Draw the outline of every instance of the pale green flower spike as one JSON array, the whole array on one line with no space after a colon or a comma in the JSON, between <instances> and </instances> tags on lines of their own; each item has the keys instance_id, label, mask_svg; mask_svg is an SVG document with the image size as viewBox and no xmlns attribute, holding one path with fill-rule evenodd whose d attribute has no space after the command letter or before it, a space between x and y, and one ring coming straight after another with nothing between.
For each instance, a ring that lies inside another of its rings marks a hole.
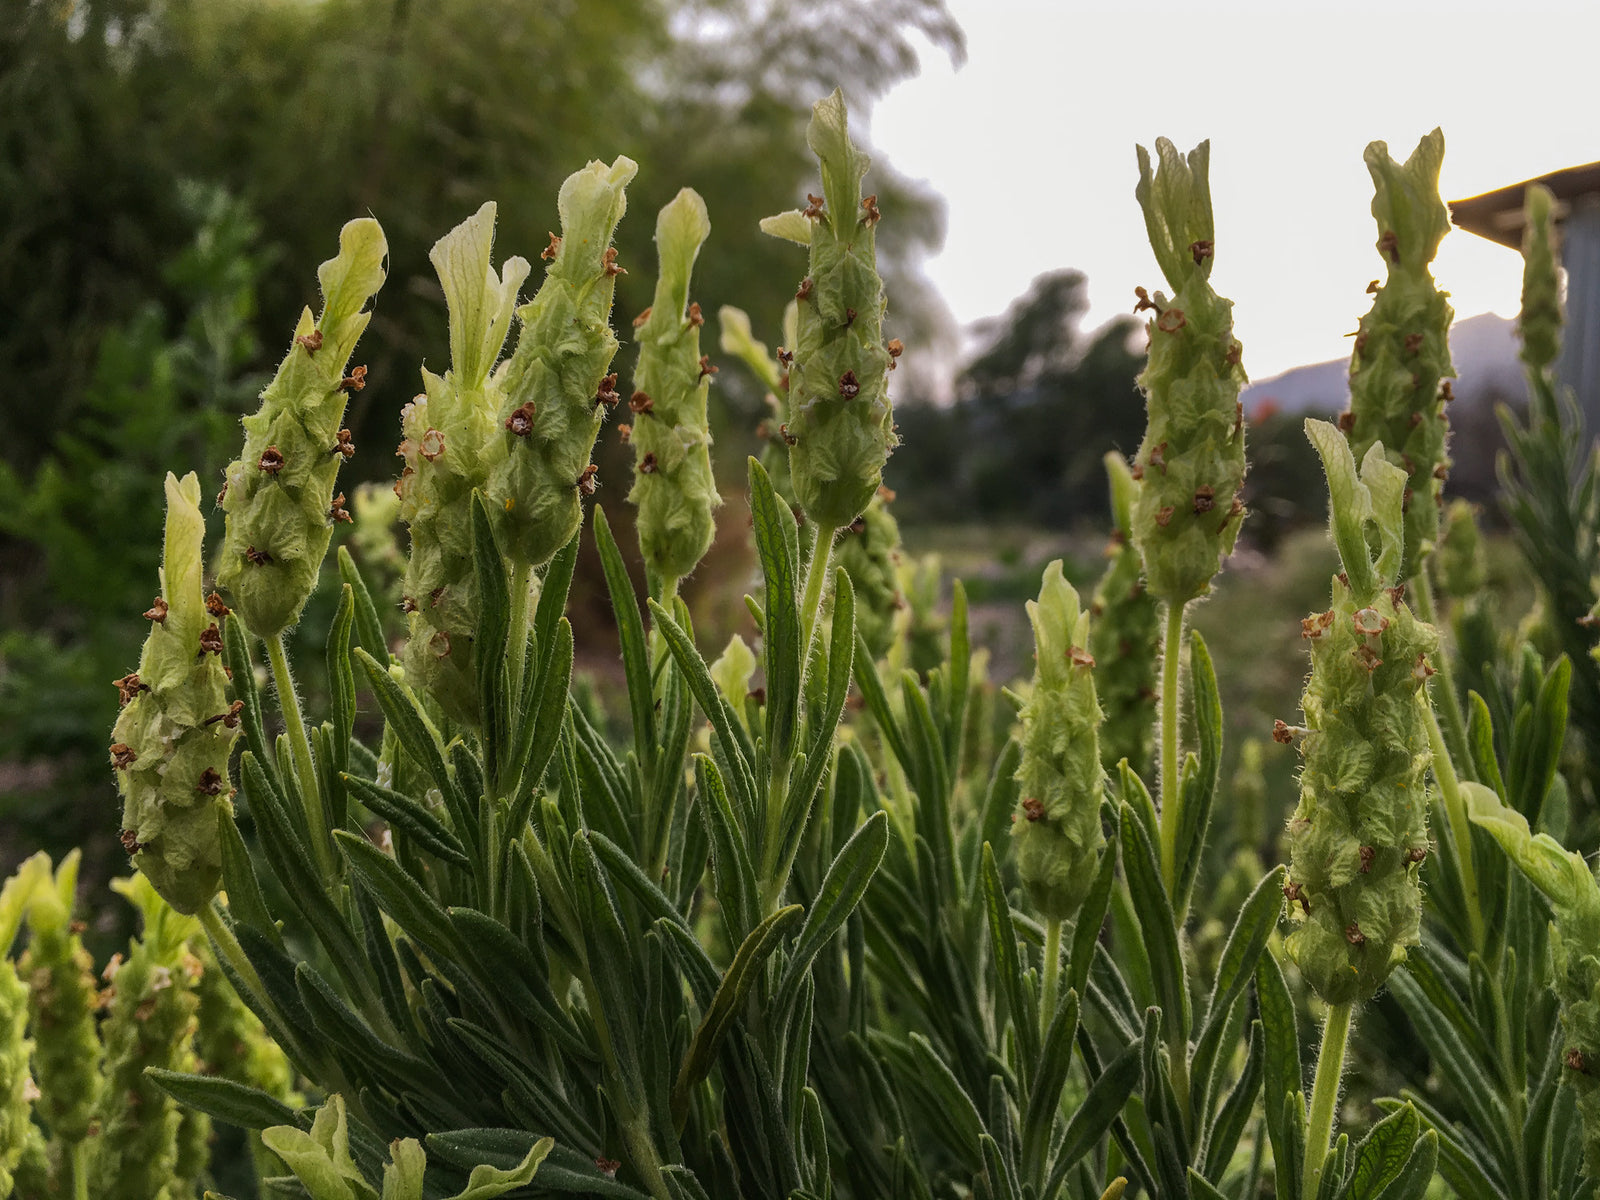
<instances>
[{"instance_id":1,"label":"pale green flower spike","mask_svg":"<svg viewBox=\"0 0 1600 1200\"><path fill-rule=\"evenodd\" d=\"M714 368L700 352L701 309L687 301L694 262L711 229L703 198L687 187L661 210L655 227L660 271L652 304L636 333L640 348L630 409L634 411L630 440L635 452L635 478L628 499L637 506L638 534L646 568L653 579L670 584L691 573L710 546L714 535L713 511L720 503L709 460L708 394Z\"/></svg>"},{"instance_id":2,"label":"pale green flower spike","mask_svg":"<svg viewBox=\"0 0 1600 1200\"><path fill-rule=\"evenodd\" d=\"M349 1152L348 1120L343 1096L335 1095L318 1111L309 1132L290 1126L271 1127L262 1133L264 1143L286 1163L313 1200L422 1200L427 1154L415 1139L398 1139L390 1144L391 1162L385 1164L381 1193L364 1179ZM537 1141L517 1167L504 1171L483 1164L472 1170L467 1187L450 1200L490 1200L530 1183L555 1142L549 1137Z\"/></svg>"},{"instance_id":3,"label":"pale green flower spike","mask_svg":"<svg viewBox=\"0 0 1600 1200\"><path fill-rule=\"evenodd\" d=\"M25 1036L28 1017L28 993L9 955L20 927L23 915L36 889L50 884L48 858L41 853L23 863L22 867L0 887L0 1200L12 1194L15 1173L32 1141L31 1097L35 1090L28 1066L34 1045Z\"/></svg>"},{"instance_id":4,"label":"pale green flower spike","mask_svg":"<svg viewBox=\"0 0 1600 1200\"><path fill-rule=\"evenodd\" d=\"M504 514L505 550L514 561L533 567L542 565L573 537L582 521L581 497L592 494L597 484L590 456L604 416L618 401L614 376L606 374L619 343L609 324L616 276L623 271L609 242L626 209L625 188L638 169L632 160L619 156L610 168L597 160L566 179L557 202L563 233L544 254L552 259L545 281L532 301L517 311L523 326L512 359L502 368L504 393L495 428L484 452L490 508Z\"/></svg>"},{"instance_id":5,"label":"pale green flower spike","mask_svg":"<svg viewBox=\"0 0 1600 1200\"><path fill-rule=\"evenodd\" d=\"M1444 594L1465 601L1479 595L1488 580L1485 557L1474 505L1459 497L1449 505L1434 561L1435 572Z\"/></svg>"},{"instance_id":6,"label":"pale green flower spike","mask_svg":"<svg viewBox=\"0 0 1600 1200\"><path fill-rule=\"evenodd\" d=\"M1095 878L1097 861L1105 841L1099 816L1104 784L1097 733L1102 714L1096 699L1092 660L1087 651L1090 634L1090 614L1080 610L1078 595L1063 575L1060 559L1046 566L1039 598L1027 605L1037 647L1032 691L1022 710L1022 758L1016 775L1022 798L1011 829L1019 877L1037 911L1050 920L1070 919L1083 901Z\"/></svg>"},{"instance_id":7,"label":"pale green flower spike","mask_svg":"<svg viewBox=\"0 0 1600 1200\"><path fill-rule=\"evenodd\" d=\"M1431 761L1425 681L1433 672L1428 658L1439 649L1436 630L1413 616L1395 585L1402 555L1404 472L1387 461L1381 444L1369 449L1358 477L1349 445L1332 424L1312 420L1305 425L1327 471L1333 534L1346 572L1333 580L1331 609L1303 620L1303 635L1311 644L1311 672L1301 701L1305 716L1301 798L1287 829L1291 863L1286 891L1295 925L1286 949L1316 993L1328 1004L1349 1004L1369 999L1420 937L1419 864L1428 852L1426 774ZM1369 530L1379 552L1375 563L1369 548Z\"/></svg>"},{"instance_id":8,"label":"pale green flower spike","mask_svg":"<svg viewBox=\"0 0 1600 1200\"><path fill-rule=\"evenodd\" d=\"M240 725L237 707L229 703L221 627L229 611L214 594L209 600L203 593L202 545L205 532L198 479L192 472L180 482L169 472L165 484L167 510L160 595L146 615L153 622L136 671L115 682L125 704L112 731L111 759L123 800L122 840L135 865L175 909L190 915L209 902L219 887L222 868L218 819L232 813L227 762Z\"/></svg>"},{"instance_id":9,"label":"pale green flower spike","mask_svg":"<svg viewBox=\"0 0 1600 1200\"><path fill-rule=\"evenodd\" d=\"M348 222L341 231L339 256L321 264L318 274L325 305L315 321L309 308L303 311L287 355L263 395L261 409L243 419L245 438L242 456L228 466L221 504L226 517L226 536L217 578L252 634L268 640L295 623L314 586L330 540L333 523L346 518L332 491L338 468L353 448L341 425L348 393L364 387L365 367L344 371L371 314L363 309L384 283L387 245L378 222L366 217Z\"/></svg>"},{"instance_id":10,"label":"pale green flower spike","mask_svg":"<svg viewBox=\"0 0 1600 1200\"><path fill-rule=\"evenodd\" d=\"M883 468L895 443L886 377L893 364L893 349L882 341L882 323L886 302L876 266L875 233L879 214L875 196L861 197L861 182L871 161L849 139L843 94L838 90L815 105L806 140L821 162L823 197L811 197L807 209L763 220L763 231L810 247L810 269L797 291L799 318L782 435L787 443L796 497L808 517L829 531L849 524L864 511L881 482Z\"/></svg>"},{"instance_id":11,"label":"pale green flower spike","mask_svg":"<svg viewBox=\"0 0 1600 1200\"><path fill-rule=\"evenodd\" d=\"M88 1134L99 1095L101 1046L97 1030L98 989L91 959L71 921L81 852L72 850L52 877L48 858L40 853L42 871L28 907L29 945L18 966L28 984L30 1020L36 1044L34 1053L35 1075L41 1093L36 1109L55 1140L69 1146L82 1141Z\"/></svg>"},{"instance_id":12,"label":"pale green flower spike","mask_svg":"<svg viewBox=\"0 0 1600 1200\"><path fill-rule=\"evenodd\" d=\"M893 641L895 616L905 605L898 586L901 539L898 523L888 507L891 494L881 487L860 517L849 525L836 543L837 565L845 570L851 579L855 601L855 625L875 659L884 657ZM825 610L831 614L831 595L825 602Z\"/></svg>"},{"instance_id":13,"label":"pale green flower spike","mask_svg":"<svg viewBox=\"0 0 1600 1200\"><path fill-rule=\"evenodd\" d=\"M198 929L198 921L177 915L140 874L113 882L112 887L136 904L143 913L143 934L108 980L112 993L110 1013L102 1028L106 1062L105 1084L97 1114L99 1128L91 1170L90 1194L102 1200L175 1200L194 1191L181 1192L178 1137L183 1123L178 1104L144 1075L146 1067L183 1071L191 1066L197 999L193 986L201 968L185 945Z\"/></svg>"},{"instance_id":14,"label":"pale green flower spike","mask_svg":"<svg viewBox=\"0 0 1600 1200\"><path fill-rule=\"evenodd\" d=\"M1342 421L1358 459L1381 441L1391 461L1408 475L1405 503L1405 559L1398 579L1408 580L1437 540L1444 479L1449 463L1446 452L1447 419L1443 408L1452 393L1442 382L1454 375L1447 337L1453 314L1446 295L1438 289L1428 269L1450 224L1449 211L1439 195L1438 182L1444 149L1443 134L1437 129L1423 138L1403 166L1392 158L1384 142L1372 142L1364 156L1377 190L1371 208L1379 229L1378 247L1388 272L1355 336L1350 378L1350 412Z\"/></svg>"},{"instance_id":15,"label":"pale green flower spike","mask_svg":"<svg viewBox=\"0 0 1600 1200\"><path fill-rule=\"evenodd\" d=\"M1544 185L1532 184L1526 189L1524 201L1525 218L1523 248L1524 263L1519 330L1522 346L1520 358L1534 370L1548 369L1559 355L1563 317L1560 295L1559 262L1556 233L1552 218L1553 195Z\"/></svg>"},{"instance_id":16,"label":"pale green flower spike","mask_svg":"<svg viewBox=\"0 0 1600 1200\"><path fill-rule=\"evenodd\" d=\"M1493 792L1479 784L1463 783L1472 821L1493 835L1507 855L1550 902L1554 919L1551 926L1553 985L1559 999L1565 1042L1563 1081L1575 1091L1584 1131L1584 1151L1588 1176L1600 1179L1600 1074L1594 1070L1600 1059L1600 885L1582 855L1566 850L1547 833L1533 834L1521 812L1502 804Z\"/></svg>"},{"instance_id":17,"label":"pale green flower spike","mask_svg":"<svg viewBox=\"0 0 1600 1200\"><path fill-rule=\"evenodd\" d=\"M1231 318L1232 302L1218 296L1208 281L1214 259L1214 231L1208 179L1209 142L1203 142L1185 158L1167 139L1157 139L1158 168L1153 172L1148 151L1139 147L1140 181L1135 191L1159 265L1174 294L1146 296L1140 288L1140 308L1155 312L1148 324L1149 360L1138 381L1147 398L1147 429L1135 460L1134 477L1144 480L1133 513L1133 536L1143 561L1149 589L1160 600L1179 606L1207 592L1224 556L1232 550L1245 514L1238 493L1245 471L1245 437L1238 392L1246 379Z\"/></svg>"},{"instance_id":18,"label":"pale green flower spike","mask_svg":"<svg viewBox=\"0 0 1600 1200\"><path fill-rule=\"evenodd\" d=\"M1144 775L1151 765L1157 694L1157 663L1159 647L1159 614L1157 601L1143 582L1141 557L1132 542L1132 513L1140 487L1121 454L1111 451L1104 458L1111 489L1113 532L1107 554L1111 561L1095 590L1092 608L1093 621L1089 649L1095 661L1095 682L1105 718L1100 730L1101 763L1109 770L1125 757L1136 774Z\"/></svg>"},{"instance_id":19,"label":"pale green flower spike","mask_svg":"<svg viewBox=\"0 0 1600 1200\"><path fill-rule=\"evenodd\" d=\"M402 410L403 439L398 452L406 463L395 489L410 536L410 552L402 588L410 633L403 660L412 683L430 692L453 719L470 724L477 720L478 693L472 644L479 612L472 553L470 508L472 489L486 487L485 447L496 441L497 415L505 405L505 365L491 374L506 339L521 286L532 267L519 256L507 260L497 276L491 264L496 207L491 201L437 242L429 253L446 296L452 364L442 377L423 369L424 392Z\"/></svg>"}]
</instances>

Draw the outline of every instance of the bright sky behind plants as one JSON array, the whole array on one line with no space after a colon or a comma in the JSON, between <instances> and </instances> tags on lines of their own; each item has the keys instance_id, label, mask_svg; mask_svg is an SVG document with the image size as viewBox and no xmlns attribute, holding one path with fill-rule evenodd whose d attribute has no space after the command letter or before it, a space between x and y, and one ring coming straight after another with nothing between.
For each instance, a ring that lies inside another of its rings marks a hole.
<instances>
[{"instance_id":1,"label":"bright sky behind plants","mask_svg":"<svg viewBox=\"0 0 1600 1200\"><path fill-rule=\"evenodd\" d=\"M1369 209L1373 189L1361 156L1368 141L1382 138L1400 160L1437 124L1447 137L1441 189L1454 200L1560 168L1600 159L1593 91L1593 52L1600 39L1600 5L1592 3L1427 3L1417 0L1341 3L1081 3L1076 0L949 0L968 38L969 60L957 71L937 51L924 54L922 75L889 93L874 113L872 138L908 176L925 178L948 202L949 238L928 271L962 324L1001 313L1041 271L1070 266L1088 274L1092 325L1132 308L1134 285L1161 286L1135 201L1135 144L1167 135L1185 151L1205 137L1212 141L1211 180L1217 224L1216 287L1236 301L1235 322L1251 377L1261 380L1296 365L1349 355L1347 335L1370 303L1364 288L1383 271ZM1519 303L1520 259L1511 251L1455 229L1442 244L1434 273L1461 317L1489 311L1513 316Z\"/></svg>"}]
</instances>

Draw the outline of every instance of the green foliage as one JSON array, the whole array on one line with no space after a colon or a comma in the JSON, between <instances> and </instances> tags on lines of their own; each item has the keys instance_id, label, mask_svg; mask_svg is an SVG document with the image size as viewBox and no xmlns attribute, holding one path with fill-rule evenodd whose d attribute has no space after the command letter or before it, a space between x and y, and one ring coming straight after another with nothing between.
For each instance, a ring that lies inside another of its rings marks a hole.
<instances>
[{"instance_id":1,"label":"green foliage","mask_svg":"<svg viewBox=\"0 0 1600 1200\"><path fill-rule=\"evenodd\" d=\"M327 1200L568 1193L634 1198L1021 1197L1255 1197L1269 1168L1282 1198L1420 1200L1439 1176L1460 1195L1574 1196L1587 1182L1573 1146L1592 1100L1585 1075L1595 1024L1593 876L1560 842L1571 789L1561 772L1572 664L1525 653L1484 669L1457 747L1445 747L1424 681L1448 651L1403 602L1408 474L1374 443L1359 465L1337 427L1307 425L1327 472L1332 536L1343 563L1329 610L1304 623L1311 648L1300 806L1290 828L1291 869L1261 870L1262 764L1246 753L1230 843L1207 848L1222 783L1224 714L1217 662L1183 617L1233 543L1244 457L1229 306L1212 292L1206 151L1141 162L1140 200L1173 300L1155 296L1142 483L1114 472L1114 498L1144 555L1113 564L1103 622L1136 634L1146 617L1115 602L1168 603L1156 796L1129 757L1105 780L1091 618L1053 563L1033 607L1036 677L1004 749L989 755L983 659L972 651L966 589L953 583L947 615L937 563L903 564L893 641L880 657L866 612L890 594L886 555L833 554L833 529L862 514L855 550L893 543L870 515L888 439L880 281L862 243L874 222L854 215L864 157L849 143L837 94L815 117L826 202L775 224L813 249L812 291L796 316L795 389L735 316L723 333L796 415L819 371L861 367L853 409L815 395L800 436L838 453L791 456L793 486L812 518L799 524L783 486L752 460L747 489L759 578L755 651L738 637L710 664L671 578L696 566L698 537L673 546L643 609L604 514L592 531L623 663L615 714L575 689L568 603L582 538L580 491L609 392L616 230L633 162L596 163L568 178L551 270L533 303L515 308L526 263L492 267L493 208L483 208L435 248L450 315L451 367L404 416L410 595L430 579L464 652L445 674L416 656L438 632L422 615L403 663L391 658L372 591L346 553L326 641L327 694L308 722L274 622L201 625L199 487L170 479L165 601L130 696L125 768L172 753L167 772L127 787L135 808L184 836L139 852L187 918L138 876L146 932L114 974L93 1132L68 1151L85 1098L31 1097L29 1082L91 1076L66 883L30 867L40 1012L72 1013L57 1031L0 1023L6 1159L32 1191L178 1197L200 1186L209 1121L247 1127L292 1171L267 1186ZM664 305L641 325L696 426L705 393L682 253L704 233L696 220L680 244L662 236ZM186 739L232 737L243 732L239 808L185 776ZM1368 1129L1337 1130L1346 1057L1367 1068L1358 1098L1397 1079L1413 1083ZM1293 981L1329 1004L1308 1103ZM1490 835L1472 834L1470 807L1554 901L1556 935ZM282 733L271 738L252 658L263 632ZM1373 1071L1350 1014L1389 986L1361 1015L1398 1062ZM1301 918L1284 945L1300 971L1285 978L1274 945L1287 896ZM309 529L304 494L267 521L267 534ZM238 999L209 992L196 926ZM315 1113L290 1107L293 1072L327 1098ZM16 888L0 895L0 934L13 941ZM1430 771L1446 821L1426 825ZM515 352L496 368L515 312L522 316ZM853 318L824 308L867 297ZM1012 817L1015 855L996 854Z\"/></svg>"}]
</instances>

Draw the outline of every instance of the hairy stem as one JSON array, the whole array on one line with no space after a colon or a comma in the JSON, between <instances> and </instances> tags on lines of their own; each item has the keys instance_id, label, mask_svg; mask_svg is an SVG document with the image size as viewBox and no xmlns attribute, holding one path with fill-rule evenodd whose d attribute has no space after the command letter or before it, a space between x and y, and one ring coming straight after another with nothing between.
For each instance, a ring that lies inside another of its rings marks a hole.
<instances>
[{"instance_id":1,"label":"hairy stem","mask_svg":"<svg viewBox=\"0 0 1600 1200\"><path fill-rule=\"evenodd\" d=\"M1040 1016L1040 1028L1041 1046L1047 1035L1058 1005L1062 927L1062 921L1058 918L1048 918L1046 922L1043 965L1044 970Z\"/></svg>"},{"instance_id":2,"label":"hairy stem","mask_svg":"<svg viewBox=\"0 0 1600 1200\"><path fill-rule=\"evenodd\" d=\"M268 993L254 967L244 953L232 931L221 917L217 901L213 900L200 908L197 915L210 940L214 953L231 967L244 986L251 990L260 1004L267 1005Z\"/></svg>"},{"instance_id":3,"label":"hairy stem","mask_svg":"<svg viewBox=\"0 0 1600 1200\"><path fill-rule=\"evenodd\" d=\"M1441 627L1441 649L1437 656L1437 680L1430 680L1430 694L1438 708L1443 710L1446 741L1455 764L1469 778L1474 778L1465 721L1453 676L1452 655L1443 647ZM1422 619L1437 628L1441 625L1425 562L1414 578L1417 613Z\"/></svg>"},{"instance_id":4,"label":"hairy stem","mask_svg":"<svg viewBox=\"0 0 1600 1200\"><path fill-rule=\"evenodd\" d=\"M1179 687L1184 611L1184 605L1168 603L1166 631L1163 649L1163 664L1160 766L1160 856L1163 879L1170 898L1177 903L1177 842L1181 816L1179 793Z\"/></svg>"},{"instance_id":5,"label":"hairy stem","mask_svg":"<svg viewBox=\"0 0 1600 1200\"><path fill-rule=\"evenodd\" d=\"M1325 1161L1330 1147L1336 1106L1352 1015L1352 1004L1345 1003L1328 1006L1315 1076L1306 1137L1301 1194L1302 1200L1315 1200L1319 1190Z\"/></svg>"},{"instance_id":6,"label":"hairy stem","mask_svg":"<svg viewBox=\"0 0 1600 1200\"><path fill-rule=\"evenodd\" d=\"M296 775L298 779L314 857L323 880L332 879L333 870L326 815L302 712L287 656L284 633L265 640L280 711L284 719Z\"/></svg>"},{"instance_id":7,"label":"hairy stem","mask_svg":"<svg viewBox=\"0 0 1600 1200\"><path fill-rule=\"evenodd\" d=\"M1486 952L1486 931L1472 853L1471 828L1453 764L1432 704L1426 706L1434 775L1439 785L1450 826L1467 906L1473 948L1481 953Z\"/></svg>"}]
</instances>

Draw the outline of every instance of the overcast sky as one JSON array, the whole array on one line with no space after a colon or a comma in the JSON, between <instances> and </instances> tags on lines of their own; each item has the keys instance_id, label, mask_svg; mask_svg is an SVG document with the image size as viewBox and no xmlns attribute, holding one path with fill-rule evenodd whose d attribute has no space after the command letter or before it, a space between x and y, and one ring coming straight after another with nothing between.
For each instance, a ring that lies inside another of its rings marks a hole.
<instances>
[{"instance_id":1,"label":"overcast sky","mask_svg":"<svg viewBox=\"0 0 1600 1200\"><path fill-rule=\"evenodd\" d=\"M1441 190L1453 200L1600 157L1600 124L1594 92L1600 4L1352 3L1339 4L1081 3L1076 0L948 0L968 37L969 59L958 71L936 52L924 53L922 75L891 92L875 109L871 136L904 174L926 180L948 204L948 241L928 269L961 323L1001 313L1043 271L1072 266L1088 274L1093 324L1132 308L1134 285L1162 286L1134 198L1136 145L1165 135L1185 150L1208 137L1217 232L1213 284L1235 303L1236 329L1250 376L1261 380L1296 365L1349 355L1347 335L1370 303L1366 283L1382 273L1363 148L1381 138L1402 161L1432 127L1442 126L1447 141ZM1515 315L1521 259L1509 250L1455 229L1445 239L1434 271L1461 318L1486 311Z\"/></svg>"}]
</instances>

